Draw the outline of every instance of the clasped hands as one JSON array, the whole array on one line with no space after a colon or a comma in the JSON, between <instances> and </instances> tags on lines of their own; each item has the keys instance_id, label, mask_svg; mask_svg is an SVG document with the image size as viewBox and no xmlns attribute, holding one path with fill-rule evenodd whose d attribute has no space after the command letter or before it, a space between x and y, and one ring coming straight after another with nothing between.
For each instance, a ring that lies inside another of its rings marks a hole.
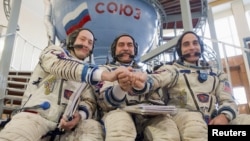
<instances>
[{"instance_id":1,"label":"clasped hands","mask_svg":"<svg viewBox=\"0 0 250 141\"><path fill-rule=\"evenodd\" d=\"M140 71L136 71L131 67L125 67L121 66L116 69L117 73L117 80L119 84L119 85L123 91L129 91L133 88L139 90L143 89L145 86L147 79L147 73L142 72Z\"/></svg>"}]
</instances>

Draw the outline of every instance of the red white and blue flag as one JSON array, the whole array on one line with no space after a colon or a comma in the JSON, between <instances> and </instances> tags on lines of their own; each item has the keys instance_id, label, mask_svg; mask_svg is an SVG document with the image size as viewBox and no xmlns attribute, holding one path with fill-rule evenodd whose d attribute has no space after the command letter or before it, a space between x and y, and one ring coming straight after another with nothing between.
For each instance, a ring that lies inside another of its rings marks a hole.
<instances>
[{"instance_id":1,"label":"red white and blue flag","mask_svg":"<svg viewBox=\"0 0 250 141\"><path fill-rule=\"evenodd\" d=\"M91 20L88 9L87 3L85 2L81 4L77 7L71 12L67 13L63 19L63 25L67 35L69 34L76 29L79 28L83 27L87 22Z\"/></svg>"},{"instance_id":2,"label":"red white and blue flag","mask_svg":"<svg viewBox=\"0 0 250 141\"><path fill-rule=\"evenodd\" d=\"M232 91L230 83L227 81L225 81L224 84L224 91L231 93Z\"/></svg>"}]
</instances>

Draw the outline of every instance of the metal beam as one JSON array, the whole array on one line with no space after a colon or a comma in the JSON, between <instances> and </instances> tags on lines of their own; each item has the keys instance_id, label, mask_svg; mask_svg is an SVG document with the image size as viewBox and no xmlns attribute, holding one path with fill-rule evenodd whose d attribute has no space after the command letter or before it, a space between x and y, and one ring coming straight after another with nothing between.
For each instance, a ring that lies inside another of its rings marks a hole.
<instances>
[{"instance_id":1,"label":"metal beam","mask_svg":"<svg viewBox=\"0 0 250 141\"><path fill-rule=\"evenodd\" d=\"M7 34L11 34L8 36L6 36L5 41L5 43L1 58L0 63L0 115L2 115L3 109L3 103L5 95L7 84L7 80L9 72L10 67L13 48L15 40L15 34L12 33L16 33L17 25L20 11L21 5L22 0L13 0L12 3L11 11L7 29Z\"/></svg>"},{"instance_id":2,"label":"metal beam","mask_svg":"<svg viewBox=\"0 0 250 141\"><path fill-rule=\"evenodd\" d=\"M143 55L140 59L141 63L142 61L143 63L148 61L159 55L164 52L170 49L174 46L176 45L178 38L179 37L177 37L173 38L173 39L169 41L165 44L156 48L156 49L151 50L150 52L145 55Z\"/></svg>"},{"instance_id":3,"label":"metal beam","mask_svg":"<svg viewBox=\"0 0 250 141\"><path fill-rule=\"evenodd\" d=\"M234 1L232 0L215 0L213 1L208 3L210 7L212 7L216 6L230 2Z\"/></svg>"}]
</instances>

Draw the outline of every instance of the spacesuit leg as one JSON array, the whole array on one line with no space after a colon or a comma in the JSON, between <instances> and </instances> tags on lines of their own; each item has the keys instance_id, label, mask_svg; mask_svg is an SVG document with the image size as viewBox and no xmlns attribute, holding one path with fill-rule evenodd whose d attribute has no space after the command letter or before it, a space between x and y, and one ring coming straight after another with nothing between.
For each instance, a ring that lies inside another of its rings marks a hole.
<instances>
[{"instance_id":1,"label":"spacesuit leg","mask_svg":"<svg viewBox=\"0 0 250 141\"><path fill-rule=\"evenodd\" d=\"M176 114L173 118L178 127L181 138L182 141L207 141L208 139L208 131L207 125L203 118L202 114L199 112L193 112L189 111L191 112L180 112Z\"/></svg>"},{"instance_id":2,"label":"spacesuit leg","mask_svg":"<svg viewBox=\"0 0 250 141\"><path fill-rule=\"evenodd\" d=\"M35 141L40 140L42 136L46 134L47 132L55 129L57 124L53 122L49 121L37 114L24 112L21 112L12 117L11 121L7 124L5 126L1 131L0 134L0 140L2 141L6 140L7 141Z\"/></svg>"},{"instance_id":3,"label":"spacesuit leg","mask_svg":"<svg viewBox=\"0 0 250 141\"><path fill-rule=\"evenodd\" d=\"M102 126L98 121L92 119L88 119L86 120L82 120L73 131L68 131L63 135L60 136L60 141L103 141L104 139L104 134Z\"/></svg>"},{"instance_id":4,"label":"spacesuit leg","mask_svg":"<svg viewBox=\"0 0 250 141\"><path fill-rule=\"evenodd\" d=\"M134 122L130 114L124 111L118 109L110 112L106 114L103 120L104 120L105 129L106 133L106 137L105 141L135 141L136 135L136 130Z\"/></svg>"},{"instance_id":5,"label":"spacesuit leg","mask_svg":"<svg viewBox=\"0 0 250 141\"><path fill-rule=\"evenodd\" d=\"M147 121L145 130L144 131L144 141L180 141L180 138L179 131L175 123L171 118L172 117L165 115L167 116L159 115L161 116L154 117L148 121Z\"/></svg>"},{"instance_id":6,"label":"spacesuit leg","mask_svg":"<svg viewBox=\"0 0 250 141\"><path fill-rule=\"evenodd\" d=\"M250 123L250 115L248 114L238 114L235 119L233 119L230 123L230 124L235 125L249 125Z\"/></svg>"}]
</instances>

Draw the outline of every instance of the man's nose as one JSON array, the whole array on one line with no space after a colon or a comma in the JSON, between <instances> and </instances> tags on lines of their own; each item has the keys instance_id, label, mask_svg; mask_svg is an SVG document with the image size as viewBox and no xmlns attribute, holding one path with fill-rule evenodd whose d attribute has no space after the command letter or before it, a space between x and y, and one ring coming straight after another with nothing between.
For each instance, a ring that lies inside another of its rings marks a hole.
<instances>
[{"instance_id":1,"label":"man's nose","mask_svg":"<svg viewBox=\"0 0 250 141\"><path fill-rule=\"evenodd\" d=\"M88 48L89 44L88 41L85 41L80 44L82 44L84 48Z\"/></svg>"},{"instance_id":2,"label":"man's nose","mask_svg":"<svg viewBox=\"0 0 250 141\"><path fill-rule=\"evenodd\" d=\"M124 45L124 49L127 50L128 50L129 46L128 48L128 45Z\"/></svg>"},{"instance_id":3,"label":"man's nose","mask_svg":"<svg viewBox=\"0 0 250 141\"><path fill-rule=\"evenodd\" d=\"M88 41L86 40L81 43L86 46L88 45Z\"/></svg>"},{"instance_id":4,"label":"man's nose","mask_svg":"<svg viewBox=\"0 0 250 141\"><path fill-rule=\"evenodd\" d=\"M195 48L195 45L194 44L190 44L190 48L193 49Z\"/></svg>"}]
</instances>

